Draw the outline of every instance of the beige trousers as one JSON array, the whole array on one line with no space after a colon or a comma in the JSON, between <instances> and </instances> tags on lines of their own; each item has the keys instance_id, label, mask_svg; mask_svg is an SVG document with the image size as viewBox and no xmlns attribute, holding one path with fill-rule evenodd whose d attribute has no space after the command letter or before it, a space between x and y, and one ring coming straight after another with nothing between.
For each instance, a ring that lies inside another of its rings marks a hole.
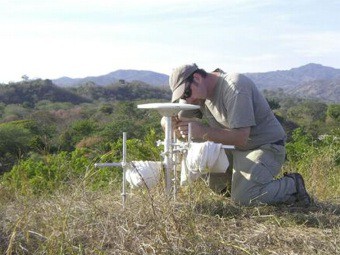
<instances>
[{"instance_id":1,"label":"beige trousers","mask_svg":"<svg viewBox=\"0 0 340 255\"><path fill-rule=\"evenodd\" d=\"M210 174L207 178L208 183L210 188L219 193L227 186L231 187L231 198L237 203L242 205L267 204L272 204L286 202L292 198L292 194L296 192L295 184L293 179L288 177L283 177L279 179L275 179L280 172L280 171L285 159L285 147L283 146L271 144L266 144L256 149L247 151L233 150L227 152L228 157L231 164L225 174Z\"/></svg>"}]
</instances>

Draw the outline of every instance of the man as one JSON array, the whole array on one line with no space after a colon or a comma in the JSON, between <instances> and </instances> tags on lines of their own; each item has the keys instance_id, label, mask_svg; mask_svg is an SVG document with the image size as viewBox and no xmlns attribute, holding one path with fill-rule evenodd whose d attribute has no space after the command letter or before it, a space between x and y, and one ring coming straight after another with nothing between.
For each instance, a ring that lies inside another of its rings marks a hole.
<instances>
[{"instance_id":1,"label":"man","mask_svg":"<svg viewBox=\"0 0 340 255\"><path fill-rule=\"evenodd\" d=\"M186 111L180 112L178 120L175 124L176 131L185 139L188 134L188 123L191 123L191 129L192 139L203 141L211 141L228 145L235 145L235 150L231 151L230 157L232 170L231 191L231 198L236 202L243 205L287 203L298 203L304 206L309 206L311 200L306 190L302 176L297 173L285 174L281 179L274 179L279 173L285 159L285 145L286 136L282 127L275 117L267 102L250 79L243 75L225 73L219 69L209 73L194 64L180 66L174 70L169 81L172 92L172 102L179 100L184 100L189 104L201 105L200 110ZM218 192L225 192L228 180L228 170L224 175L217 175L211 174L209 186ZM209 125L203 125L198 119L204 116Z\"/></svg>"}]
</instances>

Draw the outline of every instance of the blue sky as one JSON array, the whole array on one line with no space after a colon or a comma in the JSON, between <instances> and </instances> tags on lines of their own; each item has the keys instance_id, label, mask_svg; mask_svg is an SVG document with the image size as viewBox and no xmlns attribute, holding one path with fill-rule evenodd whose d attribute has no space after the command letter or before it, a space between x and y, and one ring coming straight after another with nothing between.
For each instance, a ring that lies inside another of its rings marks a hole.
<instances>
[{"instance_id":1,"label":"blue sky","mask_svg":"<svg viewBox=\"0 0 340 255\"><path fill-rule=\"evenodd\" d=\"M134 0L56 0L52 1L40 0L0 0L0 82L18 81L25 74L32 78L52 79L67 76L74 78L102 75L120 69L148 70L169 74L176 66L194 62L208 71L218 67L226 71L245 72L262 72L278 70L286 70L310 63L315 63L340 68L340 1L336 0L285 0L180 0Z\"/></svg>"}]
</instances>

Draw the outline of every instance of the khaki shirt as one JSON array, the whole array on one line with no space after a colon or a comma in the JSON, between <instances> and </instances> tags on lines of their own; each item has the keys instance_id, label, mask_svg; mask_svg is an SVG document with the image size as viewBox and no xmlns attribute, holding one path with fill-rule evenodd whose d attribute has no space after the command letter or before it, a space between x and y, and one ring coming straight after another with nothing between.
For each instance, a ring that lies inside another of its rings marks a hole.
<instances>
[{"instance_id":1,"label":"khaki shirt","mask_svg":"<svg viewBox=\"0 0 340 255\"><path fill-rule=\"evenodd\" d=\"M217 128L227 128L234 129L246 127L251 127L248 143L243 150L253 149L265 144L274 143L280 140L286 140L286 135L281 125L275 117L266 100L251 80L244 75L235 73L221 73L217 84L216 84L214 96L211 100L205 100L205 106L201 107L201 113L197 112L191 112L191 116L201 117L202 113L206 118L210 126ZM184 113L183 116L189 117L190 114Z\"/></svg>"}]
</instances>

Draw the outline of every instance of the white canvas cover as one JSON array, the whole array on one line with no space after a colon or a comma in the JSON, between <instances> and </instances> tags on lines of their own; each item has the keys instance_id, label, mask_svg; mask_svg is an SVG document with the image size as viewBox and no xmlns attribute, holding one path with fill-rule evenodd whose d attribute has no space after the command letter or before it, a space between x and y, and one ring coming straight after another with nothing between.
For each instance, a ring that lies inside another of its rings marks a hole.
<instances>
[{"instance_id":1,"label":"white canvas cover","mask_svg":"<svg viewBox=\"0 0 340 255\"><path fill-rule=\"evenodd\" d=\"M153 161L132 161L127 164L126 168L126 180L128 181L132 188L137 188L146 187L149 189L157 185L160 179L162 164L161 162Z\"/></svg>"}]
</instances>

